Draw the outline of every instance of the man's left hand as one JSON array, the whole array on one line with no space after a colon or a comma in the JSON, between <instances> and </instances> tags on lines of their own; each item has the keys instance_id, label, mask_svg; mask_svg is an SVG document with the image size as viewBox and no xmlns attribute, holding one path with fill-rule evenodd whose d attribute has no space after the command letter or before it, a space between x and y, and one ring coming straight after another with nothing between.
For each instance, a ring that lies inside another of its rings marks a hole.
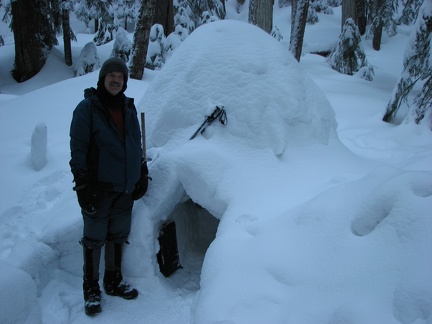
<instances>
[{"instance_id":1,"label":"man's left hand","mask_svg":"<svg viewBox=\"0 0 432 324\"><path fill-rule=\"evenodd\" d=\"M148 175L149 171L148 170L147 163L143 162L141 166L141 171L140 178L135 186L135 188L132 194L132 198L135 200L142 198L147 191L148 187L148 182L149 178Z\"/></svg>"}]
</instances>

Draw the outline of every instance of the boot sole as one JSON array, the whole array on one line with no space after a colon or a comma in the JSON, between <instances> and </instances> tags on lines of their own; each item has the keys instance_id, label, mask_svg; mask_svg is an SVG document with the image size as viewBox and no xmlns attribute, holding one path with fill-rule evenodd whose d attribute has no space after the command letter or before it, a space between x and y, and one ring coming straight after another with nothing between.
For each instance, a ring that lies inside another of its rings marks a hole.
<instances>
[{"instance_id":1,"label":"boot sole","mask_svg":"<svg viewBox=\"0 0 432 324\"><path fill-rule=\"evenodd\" d=\"M113 292L105 291L107 295L118 297L120 297L127 300L132 300L137 298L138 296L138 292L137 294L129 295L131 296L125 295L123 295L117 294Z\"/></svg>"},{"instance_id":2,"label":"boot sole","mask_svg":"<svg viewBox=\"0 0 432 324\"><path fill-rule=\"evenodd\" d=\"M102 311L101 307L99 306L100 307L89 308L85 308L85 314L90 317L95 316L101 313Z\"/></svg>"}]
</instances>

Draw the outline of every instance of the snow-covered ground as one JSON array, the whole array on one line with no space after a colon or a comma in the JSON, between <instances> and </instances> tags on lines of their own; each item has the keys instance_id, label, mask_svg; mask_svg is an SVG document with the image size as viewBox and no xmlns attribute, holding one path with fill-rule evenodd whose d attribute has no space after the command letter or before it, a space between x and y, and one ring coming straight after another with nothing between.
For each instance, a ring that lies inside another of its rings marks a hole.
<instances>
[{"instance_id":1,"label":"snow-covered ground","mask_svg":"<svg viewBox=\"0 0 432 324\"><path fill-rule=\"evenodd\" d=\"M403 52L408 41L409 27L393 38L384 37L381 52L373 51L367 39L364 44L368 59L375 69L375 79L371 82L340 74L330 69L321 56L304 54L299 65L286 50L289 37L289 9L276 10L275 22L285 39L279 43L257 28L237 21L245 20L245 10L237 15L228 1L229 20L199 27L176 51L161 71L146 71L142 81L129 79L126 95L136 98L138 112L146 112L147 146L152 180L147 195L134 206L132 233L125 251L124 276L141 292L137 300L129 301L103 295L102 314L90 319L84 314L82 293L81 216L72 187L72 179L69 169L69 126L73 110L82 97L84 88L96 85L98 72L74 79L71 68L63 64L61 44L54 49L42 71L24 84L16 84L6 71L12 69L14 49L6 36L6 46L0 47L0 139L0 195L0 322L5 323L297 323L432 323L432 283L430 279L432 231L432 135L429 124L387 124L380 121L402 67ZM160 274L156 260L158 227L167 219L176 219L180 257L183 268L167 279ZM305 48L309 51L330 49L336 42L340 28L340 11L339 7L333 16L321 16L318 25L307 27ZM46 124L48 140L47 165L35 172L31 157L31 140L34 128ZM188 139L216 105L224 105L228 119L227 126L216 122L193 140ZM83 46L92 39L92 35L78 33L78 42L73 44L73 56L77 58ZM102 62L110 56L111 43L97 48Z\"/></svg>"}]
</instances>

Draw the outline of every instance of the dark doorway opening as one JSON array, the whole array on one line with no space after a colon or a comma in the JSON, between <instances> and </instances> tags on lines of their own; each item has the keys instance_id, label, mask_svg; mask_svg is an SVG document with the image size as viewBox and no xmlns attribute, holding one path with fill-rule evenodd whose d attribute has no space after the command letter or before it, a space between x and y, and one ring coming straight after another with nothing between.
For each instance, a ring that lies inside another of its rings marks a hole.
<instances>
[{"instance_id":1,"label":"dark doorway opening","mask_svg":"<svg viewBox=\"0 0 432 324\"><path fill-rule=\"evenodd\" d=\"M192 291L197 291L200 287L200 278L201 270L205 255L208 248L215 237L219 223L219 220L202 207L194 202L190 198L186 201L178 204L167 219L174 220L176 224L177 241L180 261L182 268L178 270L167 279L178 287Z\"/></svg>"}]
</instances>

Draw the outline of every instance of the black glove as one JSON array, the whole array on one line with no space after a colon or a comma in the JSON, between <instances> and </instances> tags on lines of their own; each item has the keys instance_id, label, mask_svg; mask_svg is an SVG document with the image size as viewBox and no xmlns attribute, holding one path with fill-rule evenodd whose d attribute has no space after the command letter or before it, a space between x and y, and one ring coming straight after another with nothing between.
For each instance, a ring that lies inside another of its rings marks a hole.
<instances>
[{"instance_id":1,"label":"black glove","mask_svg":"<svg viewBox=\"0 0 432 324\"><path fill-rule=\"evenodd\" d=\"M90 215L94 214L96 212L96 208L94 207L95 195L91 187L88 174L85 172L81 172L76 174L74 178L75 186L72 190L76 191L79 204L82 209L86 213Z\"/></svg>"},{"instance_id":2,"label":"black glove","mask_svg":"<svg viewBox=\"0 0 432 324\"><path fill-rule=\"evenodd\" d=\"M141 165L141 171L140 178L137 183L136 182L135 188L132 194L132 198L135 200L142 198L147 191L149 178L148 175L149 171L148 170L147 164L148 163L144 162Z\"/></svg>"}]
</instances>

